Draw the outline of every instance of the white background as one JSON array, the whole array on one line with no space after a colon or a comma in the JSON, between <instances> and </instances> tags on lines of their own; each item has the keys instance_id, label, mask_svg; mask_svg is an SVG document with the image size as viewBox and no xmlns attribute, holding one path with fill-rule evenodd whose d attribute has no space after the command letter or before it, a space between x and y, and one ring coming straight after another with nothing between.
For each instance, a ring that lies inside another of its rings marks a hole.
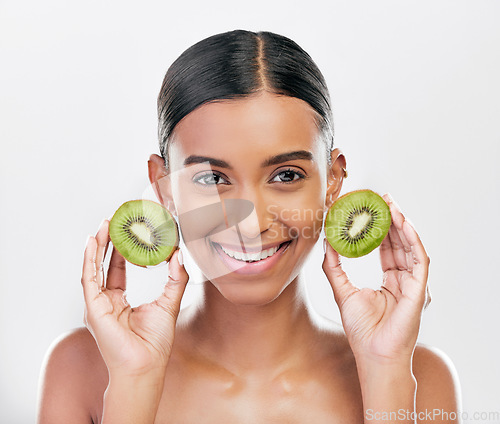
<instances>
[{"instance_id":1,"label":"white background","mask_svg":"<svg viewBox=\"0 0 500 424\"><path fill-rule=\"evenodd\" d=\"M499 319L500 282L498 277L500 116L500 1L471 0L383 1L257 1L242 3L231 1L190 2L0 1L0 9L0 196L0 423L25 424L34 422L38 379L45 352L59 335L82 324L83 300L80 283L82 255L86 237L124 201L141 196L147 185L147 158L157 151L156 98L168 66L189 46L207 36L232 29L268 30L289 36L310 53L326 77L333 101L336 142L347 156L349 175L343 192L361 188L391 193L419 232L430 255L433 302L424 314L420 341L438 347L448 354L459 372L466 412L500 410ZM330 288L321 270L322 250L319 243L307 267L309 293L319 312L333 318L339 317ZM156 294L165 280L167 267L145 271L131 270L129 299L137 303ZM365 258L346 261L345 266L358 285L375 287L381 282L377 251ZM183 303L188 303L200 285L189 285Z\"/></svg>"}]
</instances>

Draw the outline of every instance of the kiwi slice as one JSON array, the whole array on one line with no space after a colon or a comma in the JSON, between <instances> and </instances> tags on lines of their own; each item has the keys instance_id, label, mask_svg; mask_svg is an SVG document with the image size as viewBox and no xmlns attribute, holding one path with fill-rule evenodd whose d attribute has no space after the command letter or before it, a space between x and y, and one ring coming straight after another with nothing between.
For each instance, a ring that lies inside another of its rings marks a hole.
<instances>
[{"instance_id":1,"label":"kiwi slice","mask_svg":"<svg viewBox=\"0 0 500 424\"><path fill-rule=\"evenodd\" d=\"M135 200L126 202L119 207L110 221L109 230L110 237L114 246L127 261L143 267L156 265L164 261L168 261L174 252L179 242L179 235L176 221L168 210L158 203L148 200Z\"/></svg>"},{"instance_id":2,"label":"kiwi slice","mask_svg":"<svg viewBox=\"0 0 500 424\"><path fill-rule=\"evenodd\" d=\"M370 190L356 190L348 193L338 198L328 211L325 221L325 235L331 246L342 256L353 258L364 256L372 251L381 244L388 232L391 224L391 215L389 207L382 197Z\"/></svg>"}]
</instances>

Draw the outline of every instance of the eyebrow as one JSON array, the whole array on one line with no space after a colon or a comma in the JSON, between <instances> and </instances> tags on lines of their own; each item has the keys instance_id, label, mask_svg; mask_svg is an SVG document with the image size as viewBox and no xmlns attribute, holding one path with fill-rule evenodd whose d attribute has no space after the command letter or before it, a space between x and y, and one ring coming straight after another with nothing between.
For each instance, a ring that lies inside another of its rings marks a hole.
<instances>
[{"instance_id":1,"label":"eyebrow","mask_svg":"<svg viewBox=\"0 0 500 424\"><path fill-rule=\"evenodd\" d=\"M266 159L261 165L261 167L266 167L279 164L287 161L296 160L313 160L313 156L311 152L304 150L298 150L300 151L295 151L279 154ZM197 163L209 162L210 165L223 168L232 169L234 168L227 162L223 160L205 156L191 155L184 160L184 166Z\"/></svg>"}]
</instances>

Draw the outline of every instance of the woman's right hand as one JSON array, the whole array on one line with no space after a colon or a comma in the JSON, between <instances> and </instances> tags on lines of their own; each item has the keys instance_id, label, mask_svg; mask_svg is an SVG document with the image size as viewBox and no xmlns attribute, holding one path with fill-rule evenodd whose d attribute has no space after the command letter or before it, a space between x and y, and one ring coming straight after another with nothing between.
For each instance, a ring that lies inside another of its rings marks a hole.
<instances>
[{"instance_id":1,"label":"woman's right hand","mask_svg":"<svg viewBox=\"0 0 500 424\"><path fill-rule=\"evenodd\" d=\"M172 350L176 322L180 309L180 303L189 277L184 267L179 261L180 249L176 250L169 262L169 276L163 292L155 301L132 308L125 298L126 282L125 260L114 247L106 279L104 278L103 263L109 242L109 220L104 220L95 237L89 237L85 251L82 278L82 282L85 300L85 324L95 339L110 374L114 373L127 376L137 376L154 373L164 373Z\"/></svg>"}]
</instances>

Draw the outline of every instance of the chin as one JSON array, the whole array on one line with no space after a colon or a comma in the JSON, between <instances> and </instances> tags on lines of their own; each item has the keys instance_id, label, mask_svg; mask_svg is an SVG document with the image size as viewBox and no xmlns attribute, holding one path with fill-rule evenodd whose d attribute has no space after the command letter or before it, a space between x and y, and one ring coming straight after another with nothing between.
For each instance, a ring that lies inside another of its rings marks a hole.
<instances>
[{"instance_id":1,"label":"chin","mask_svg":"<svg viewBox=\"0 0 500 424\"><path fill-rule=\"evenodd\" d=\"M273 282L265 281L257 276L254 281L247 281L244 283L239 283L234 280L231 282L225 283L214 280L211 282L225 299L234 305L249 306L262 306L270 303L277 299L278 297L288 285L288 283L277 288L276 281ZM223 277L226 279L230 278L230 275Z\"/></svg>"}]
</instances>

